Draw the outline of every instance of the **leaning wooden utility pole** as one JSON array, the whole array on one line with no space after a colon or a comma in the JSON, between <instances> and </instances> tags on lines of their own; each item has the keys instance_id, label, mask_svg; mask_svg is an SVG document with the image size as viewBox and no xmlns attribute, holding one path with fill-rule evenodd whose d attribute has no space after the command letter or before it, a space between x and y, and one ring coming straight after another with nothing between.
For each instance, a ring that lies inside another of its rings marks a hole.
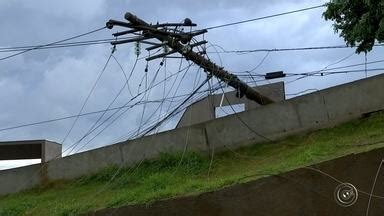
<instances>
[{"instance_id":1,"label":"leaning wooden utility pole","mask_svg":"<svg viewBox=\"0 0 384 216\"><path fill-rule=\"evenodd\" d=\"M177 30L177 27L184 26L197 26L189 18L185 19L184 23L178 23L150 24L130 13L126 13L124 18L129 21L129 23L113 20L109 20L106 25L110 30L115 26L120 26L130 28L129 30L112 34L117 37L121 35L133 33L141 32L141 35L135 38L117 41L110 43L113 45L132 42L138 42L150 44L153 46L146 48L149 50L159 48L163 46L167 46L173 50L158 55L147 58L148 61L157 58L163 58L174 53L179 53L188 60L192 61L196 64L203 68L205 72L216 77L222 81L226 82L230 86L234 88L238 91L238 96L241 97L244 95L249 99L263 105L274 102L270 98L258 92L241 80L235 75L230 73L203 56L201 53L194 52L193 48L201 45L207 43L206 41L197 42L192 44L191 43L193 37L207 32L207 30L202 30L187 32ZM160 40L161 44L145 41L151 39L155 39ZM176 27L173 29L169 28L171 27Z\"/></svg>"}]
</instances>

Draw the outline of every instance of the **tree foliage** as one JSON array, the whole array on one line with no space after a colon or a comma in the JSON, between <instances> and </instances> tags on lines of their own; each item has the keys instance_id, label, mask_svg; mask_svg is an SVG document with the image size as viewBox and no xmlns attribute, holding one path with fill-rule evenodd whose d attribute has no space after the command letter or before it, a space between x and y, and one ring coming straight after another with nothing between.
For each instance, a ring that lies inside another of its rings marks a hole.
<instances>
[{"instance_id":1,"label":"tree foliage","mask_svg":"<svg viewBox=\"0 0 384 216\"><path fill-rule=\"evenodd\" d=\"M331 0L327 5L327 10L323 13L324 19L334 21L333 25L335 32L340 34L349 46L357 46L356 53L371 51L375 41L384 42L384 0Z\"/></svg>"}]
</instances>

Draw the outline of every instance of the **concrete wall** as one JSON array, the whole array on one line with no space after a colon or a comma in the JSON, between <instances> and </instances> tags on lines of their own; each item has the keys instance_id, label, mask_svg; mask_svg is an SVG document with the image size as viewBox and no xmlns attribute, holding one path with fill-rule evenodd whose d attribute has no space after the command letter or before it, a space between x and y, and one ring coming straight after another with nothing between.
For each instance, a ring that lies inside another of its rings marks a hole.
<instances>
[{"instance_id":1,"label":"concrete wall","mask_svg":"<svg viewBox=\"0 0 384 216\"><path fill-rule=\"evenodd\" d=\"M187 144L189 150L204 152L208 152L212 150L219 151L225 146L237 147L266 141L265 137L269 139L277 139L298 133L331 126L359 117L363 114L384 109L384 74L370 78L338 86L288 100L260 107L255 109L188 127L184 127L134 140L124 142L58 159L44 164L42 170L40 178L42 182L46 180L70 179L94 173L103 168L113 165L123 165L128 166L138 162L145 158L155 158L160 152L169 151L182 151ZM0 172L0 195L28 188L41 182L33 180L24 186L20 186L18 182L29 181L25 174L26 170L33 169L25 167Z\"/></svg>"},{"instance_id":2,"label":"concrete wall","mask_svg":"<svg viewBox=\"0 0 384 216\"><path fill-rule=\"evenodd\" d=\"M194 103L188 107L182 116L176 127L178 128L192 125L204 122L215 119L215 108L221 106L219 105L225 106L239 104L244 104L246 111L262 106L261 105L253 101L247 99L245 96L241 98L236 97L236 91L232 91L224 93L225 97L223 99L223 93L220 94L210 95ZM262 94L267 96L273 100L273 101L278 102L285 100L285 93L284 82L278 82L274 83L255 87L253 88Z\"/></svg>"},{"instance_id":3,"label":"concrete wall","mask_svg":"<svg viewBox=\"0 0 384 216\"><path fill-rule=\"evenodd\" d=\"M365 113L373 112L384 109L384 75L379 75L370 78L334 87L281 102L262 107L246 112L240 113L236 116L225 117L212 121L206 123L205 126L210 144L219 148L225 146L237 146L249 143L249 140L256 142L266 141L265 137L269 139L276 139L302 132L309 131L336 125L341 123L358 117Z\"/></svg>"},{"instance_id":4,"label":"concrete wall","mask_svg":"<svg viewBox=\"0 0 384 216\"><path fill-rule=\"evenodd\" d=\"M0 171L0 195L12 193L31 188L40 184L44 182L42 178L41 168L41 164L32 165L18 168L4 170Z\"/></svg>"},{"instance_id":5,"label":"concrete wall","mask_svg":"<svg viewBox=\"0 0 384 216\"><path fill-rule=\"evenodd\" d=\"M190 144L190 149L197 151L207 151L206 138L203 127L199 126L193 127L181 128L167 132L157 134L126 142L119 143L114 145L108 146L102 148L65 157L59 160L52 161L46 164L48 179L52 180L67 179L75 178L85 174L93 173L99 170L99 169L108 167L112 165L119 165L123 164L127 166L132 165L146 158L152 158L156 156L161 152L172 151L183 151L185 144ZM0 187L0 195L1 193L1 185ZM0 180L1 178L1 171L0 173Z\"/></svg>"}]
</instances>

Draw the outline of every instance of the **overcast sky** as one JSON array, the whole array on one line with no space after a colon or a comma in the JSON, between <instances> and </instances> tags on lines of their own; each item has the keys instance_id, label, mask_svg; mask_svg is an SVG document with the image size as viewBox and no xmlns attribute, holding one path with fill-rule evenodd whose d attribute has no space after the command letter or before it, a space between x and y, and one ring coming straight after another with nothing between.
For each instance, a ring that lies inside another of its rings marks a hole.
<instances>
[{"instance_id":1,"label":"overcast sky","mask_svg":"<svg viewBox=\"0 0 384 216\"><path fill-rule=\"evenodd\" d=\"M0 22L3 30L0 36L0 47L6 47L45 44L103 27L109 18L123 20L124 13L129 11L149 22L179 22L188 17L198 24L197 29L318 5L327 1L304 0L220 1L187 0L145 1L70 0L64 1L54 1L50 0L28 1L14 0L16 1L0 1ZM54 49L36 50L0 62L0 128L7 127L77 114L82 106L111 51L110 44ZM312 10L233 26L211 30L203 37L211 43L208 49L210 58L230 71L243 71L252 69L266 56L266 52L243 54L226 53L216 54L214 47L220 51L229 50L262 49L341 45L345 42L334 33L331 22L324 21L321 15L324 8ZM264 74L268 72L282 70L288 73L302 73L321 69L349 56L343 61L332 66L340 66L364 62L364 55L353 55L354 49L340 49L281 52L270 52L263 63L252 73ZM124 75L115 61L111 60L82 112L87 112L105 109L125 83ZM0 140L46 139L58 142L62 142L75 119L71 119L43 125L28 127L0 132ZM142 106L137 106L126 113L81 150L103 146L128 137L128 132L137 128L141 120ZM311 77L289 83L298 77L285 78L287 96L308 89L321 89L365 77L365 73L344 74L320 77ZM63 149L66 149L85 134L100 115L94 115L79 119L71 133L65 141ZM136 58L132 44L118 46L115 55L128 75ZM139 60L130 82L130 89L134 95L138 92L140 81L144 79L140 91L144 89L146 60ZM197 73L201 73L197 80L203 81L205 74L196 67L191 67L176 94L190 93ZM168 59L166 63L167 67L161 67L158 76L163 78L178 71L180 59ZM110 34L117 31L105 29L96 33L74 40L77 41L112 38ZM160 85L144 97L150 100L162 98L164 86ZM367 57L368 61L381 60L384 48L376 47ZM148 64L148 85L159 67L159 61L153 61ZM127 88L111 107L120 106L127 102L131 97ZM152 113L159 104L147 105L144 120ZM1 162L0 169L16 163ZM166 84L166 90L170 89L174 80L170 79ZM0 59L12 53L0 52ZM368 68L379 68L384 66L375 64ZM143 49L140 57L148 54ZM169 107L164 106L162 115ZM363 65L352 69L362 69ZM369 76L379 73L369 72ZM183 67L188 64L184 60ZM70 153L77 152L79 148Z\"/></svg>"}]
</instances>

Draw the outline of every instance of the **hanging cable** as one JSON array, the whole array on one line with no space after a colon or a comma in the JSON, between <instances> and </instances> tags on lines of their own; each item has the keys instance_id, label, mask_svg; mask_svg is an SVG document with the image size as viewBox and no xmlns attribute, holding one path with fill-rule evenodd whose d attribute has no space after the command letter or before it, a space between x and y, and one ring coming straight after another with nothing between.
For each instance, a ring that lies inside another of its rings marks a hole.
<instances>
[{"instance_id":1,"label":"hanging cable","mask_svg":"<svg viewBox=\"0 0 384 216\"><path fill-rule=\"evenodd\" d=\"M178 106L164 118L159 122L155 125L146 131L142 136L144 136L148 134L159 126L166 120L171 116L183 105L193 96L197 93L197 91L201 88L209 81L210 77L206 79L196 90L192 92L190 96L189 96Z\"/></svg>"},{"instance_id":2,"label":"hanging cable","mask_svg":"<svg viewBox=\"0 0 384 216\"><path fill-rule=\"evenodd\" d=\"M106 114L106 111L102 113L96 121L88 130L78 141L71 145L72 146L70 151L67 153L70 154L76 148L78 144L82 142L89 134L93 132L93 130L96 126ZM126 81L122 87L117 94L109 104L105 110L107 110L111 108L111 107L119 97L123 91L126 85L127 87L128 83L129 80L126 80ZM138 59L136 56L136 59L131 71L134 71L136 66L137 60ZM68 148L63 152L63 153L67 151Z\"/></svg>"},{"instance_id":3,"label":"hanging cable","mask_svg":"<svg viewBox=\"0 0 384 216\"><path fill-rule=\"evenodd\" d=\"M321 4L323 5L320 5L304 8L296 10L289 11L266 16L250 19L240 21L229 23L213 26L204 29L208 30L220 28L231 26L245 23L252 22L269 18L271 18L286 15L296 13L319 8L322 8L326 6L326 4Z\"/></svg>"},{"instance_id":4,"label":"hanging cable","mask_svg":"<svg viewBox=\"0 0 384 216\"><path fill-rule=\"evenodd\" d=\"M5 57L0 58L0 62L1 61L17 56L33 50L40 49L49 46L61 43L67 41L75 39L81 37L97 32L106 28L107 27L102 27L85 33L73 36L72 37L61 40L47 44L43 45L41 45L24 50L14 54L9 55Z\"/></svg>"},{"instance_id":5,"label":"hanging cable","mask_svg":"<svg viewBox=\"0 0 384 216\"><path fill-rule=\"evenodd\" d=\"M109 63L114 51L114 49L113 48L107 60L99 74L91 89L83 103L83 104L77 116L80 116L82 113L88 101L95 89L98 83L106 69ZM63 145L64 145L64 143L72 131L77 122L79 118L80 117L76 117L71 126L64 137L60 143Z\"/></svg>"}]
</instances>

